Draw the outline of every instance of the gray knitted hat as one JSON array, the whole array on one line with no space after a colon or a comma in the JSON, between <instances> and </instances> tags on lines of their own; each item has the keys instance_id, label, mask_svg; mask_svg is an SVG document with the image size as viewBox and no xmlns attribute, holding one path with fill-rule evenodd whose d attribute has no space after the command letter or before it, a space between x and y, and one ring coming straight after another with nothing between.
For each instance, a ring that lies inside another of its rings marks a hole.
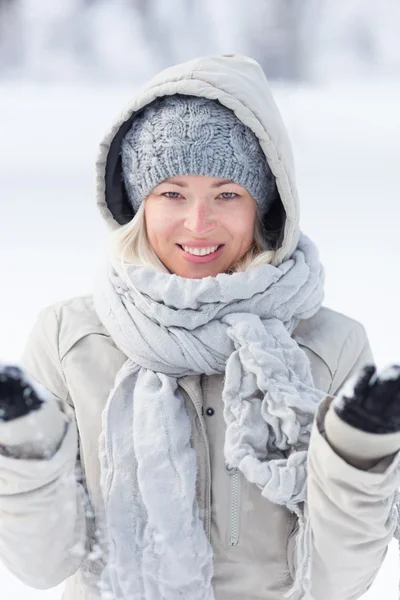
<instances>
[{"instance_id":1,"label":"gray knitted hat","mask_svg":"<svg viewBox=\"0 0 400 600\"><path fill-rule=\"evenodd\" d=\"M179 175L203 175L230 179L246 188L253 197L264 215L270 207L277 194L275 181L256 135L236 117L232 111L217 101L199 97L176 94L159 98L148 105L135 117L132 125L122 141L121 152L123 177L129 200L136 212L142 202L154 187L166 179Z\"/></svg>"}]
</instances>

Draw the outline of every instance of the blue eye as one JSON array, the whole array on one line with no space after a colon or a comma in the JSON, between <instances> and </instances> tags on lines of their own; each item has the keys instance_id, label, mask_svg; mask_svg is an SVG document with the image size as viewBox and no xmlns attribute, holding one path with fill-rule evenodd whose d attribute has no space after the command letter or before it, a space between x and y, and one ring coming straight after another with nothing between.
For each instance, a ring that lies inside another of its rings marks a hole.
<instances>
[{"instance_id":1,"label":"blue eye","mask_svg":"<svg viewBox=\"0 0 400 600\"><path fill-rule=\"evenodd\" d=\"M225 199L232 199L233 197L237 197L237 194L232 192L224 192L219 195Z\"/></svg>"},{"instance_id":2,"label":"blue eye","mask_svg":"<svg viewBox=\"0 0 400 600\"><path fill-rule=\"evenodd\" d=\"M181 195L177 192L165 192L161 195L167 196L165 197L175 199L179 197Z\"/></svg>"}]
</instances>

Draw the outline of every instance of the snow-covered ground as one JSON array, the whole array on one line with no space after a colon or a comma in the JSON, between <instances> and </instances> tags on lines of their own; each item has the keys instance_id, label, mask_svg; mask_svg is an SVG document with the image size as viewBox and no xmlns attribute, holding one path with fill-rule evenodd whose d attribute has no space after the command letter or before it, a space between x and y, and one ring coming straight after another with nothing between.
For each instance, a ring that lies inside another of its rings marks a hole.
<instances>
[{"instance_id":1,"label":"snow-covered ground","mask_svg":"<svg viewBox=\"0 0 400 600\"><path fill-rule=\"evenodd\" d=\"M39 310L44 306L75 295L90 293L95 274L105 254L106 231L95 206L93 165L98 141L114 116L128 100L134 89L53 86L41 87L0 83L0 257L0 361L17 361L23 349L26 337ZM303 230L318 243L326 272L326 305L360 320L366 326L379 368L400 360L400 275L399 264L400 182L399 175L400 153L400 82L376 81L320 87L276 88L276 97L293 140L297 166L301 202ZM398 550L393 542L384 565L365 599L398 600ZM0 597L9 600L59 599L62 587L47 591L30 590L18 582L0 565Z\"/></svg>"}]
</instances>

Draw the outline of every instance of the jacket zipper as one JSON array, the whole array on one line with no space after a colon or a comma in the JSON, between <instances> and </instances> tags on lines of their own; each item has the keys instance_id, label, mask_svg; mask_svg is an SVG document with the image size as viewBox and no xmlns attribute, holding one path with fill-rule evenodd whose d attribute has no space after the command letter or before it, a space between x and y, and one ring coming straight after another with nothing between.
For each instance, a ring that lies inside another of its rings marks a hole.
<instances>
[{"instance_id":1,"label":"jacket zipper","mask_svg":"<svg viewBox=\"0 0 400 600\"><path fill-rule=\"evenodd\" d=\"M236 468L230 467L225 463L225 468L229 476L230 480L229 509L229 517L228 538L227 542L230 547L236 546L239 541L239 519L240 497L240 471Z\"/></svg>"}]
</instances>

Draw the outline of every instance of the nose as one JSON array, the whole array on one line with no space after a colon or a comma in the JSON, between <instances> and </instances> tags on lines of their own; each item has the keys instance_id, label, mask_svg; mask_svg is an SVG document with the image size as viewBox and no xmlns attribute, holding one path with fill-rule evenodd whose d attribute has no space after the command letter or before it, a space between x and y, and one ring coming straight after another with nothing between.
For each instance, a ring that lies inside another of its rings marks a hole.
<instances>
[{"instance_id":1,"label":"nose","mask_svg":"<svg viewBox=\"0 0 400 600\"><path fill-rule=\"evenodd\" d=\"M215 227L215 220L212 208L207 200L197 199L188 206L185 218L184 225L187 230L198 235L203 235L212 231Z\"/></svg>"}]
</instances>

